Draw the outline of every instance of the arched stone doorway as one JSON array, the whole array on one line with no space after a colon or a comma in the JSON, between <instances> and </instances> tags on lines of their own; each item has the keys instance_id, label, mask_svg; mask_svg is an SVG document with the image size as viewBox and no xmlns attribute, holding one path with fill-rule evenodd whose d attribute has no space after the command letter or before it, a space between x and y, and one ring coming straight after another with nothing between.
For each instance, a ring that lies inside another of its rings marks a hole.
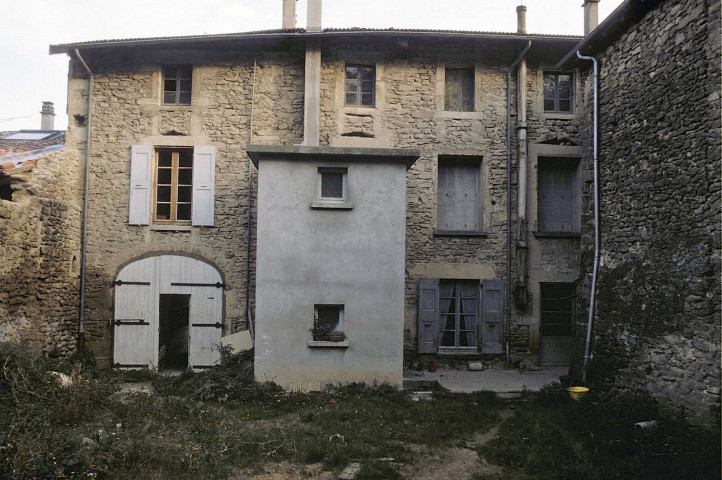
<instances>
[{"instance_id":1,"label":"arched stone doorway","mask_svg":"<svg viewBox=\"0 0 722 480\"><path fill-rule=\"evenodd\" d=\"M191 368L195 370L210 367L220 361L220 348L223 319L223 281L220 272L210 264L194 258L178 255L159 255L137 260L122 268L114 281L113 365L120 368L184 369Z\"/></svg>"}]
</instances>

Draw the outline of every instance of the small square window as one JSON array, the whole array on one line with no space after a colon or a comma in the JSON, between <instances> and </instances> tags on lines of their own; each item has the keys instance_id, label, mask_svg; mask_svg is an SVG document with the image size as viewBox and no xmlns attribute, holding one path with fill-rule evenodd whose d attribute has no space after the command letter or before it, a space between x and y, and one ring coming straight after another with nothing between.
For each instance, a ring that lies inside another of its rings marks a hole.
<instances>
[{"instance_id":1,"label":"small square window","mask_svg":"<svg viewBox=\"0 0 722 480\"><path fill-rule=\"evenodd\" d=\"M474 68L445 68L445 111L474 111Z\"/></svg>"},{"instance_id":2,"label":"small square window","mask_svg":"<svg viewBox=\"0 0 722 480\"><path fill-rule=\"evenodd\" d=\"M334 304L316 304L314 308L313 341L326 341L339 342L345 340L344 329L344 305Z\"/></svg>"},{"instance_id":3,"label":"small square window","mask_svg":"<svg viewBox=\"0 0 722 480\"><path fill-rule=\"evenodd\" d=\"M192 72L192 67L188 66L171 66L163 68L163 104L191 105Z\"/></svg>"},{"instance_id":4,"label":"small square window","mask_svg":"<svg viewBox=\"0 0 722 480\"><path fill-rule=\"evenodd\" d=\"M375 104L375 67L371 66L347 65L345 69L345 104L351 106L362 106L373 107Z\"/></svg>"},{"instance_id":5,"label":"small square window","mask_svg":"<svg viewBox=\"0 0 722 480\"><path fill-rule=\"evenodd\" d=\"M321 172L321 199L327 199L342 200L344 197L343 193L344 173L338 172Z\"/></svg>"},{"instance_id":6,"label":"small square window","mask_svg":"<svg viewBox=\"0 0 722 480\"><path fill-rule=\"evenodd\" d=\"M570 73L544 73L544 111L548 112L571 113L573 108L573 75Z\"/></svg>"}]
</instances>

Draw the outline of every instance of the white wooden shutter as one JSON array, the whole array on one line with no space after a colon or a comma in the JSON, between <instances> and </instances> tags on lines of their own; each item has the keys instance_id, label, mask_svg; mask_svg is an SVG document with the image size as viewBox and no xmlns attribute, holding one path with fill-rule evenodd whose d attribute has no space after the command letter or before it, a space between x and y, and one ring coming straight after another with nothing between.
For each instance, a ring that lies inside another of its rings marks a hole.
<instances>
[{"instance_id":1,"label":"white wooden shutter","mask_svg":"<svg viewBox=\"0 0 722 480\"><path fill-rule=\"evenodd\" d=\"M215 178L215 147L211 146L194 147L193 164L193 186L192 209L192 225L197 226L214 226L214 200Z\"/></svg>"},{"instance_id":2,"label":"white wooden shutter","mask_svg":"<svg viewBox=\"0 0 722 480\"><path fill-rule=\"evenodd\" d=\"M152 163L153 147L149 145L132 145L131 150L130 195L129 204L129 225L149 225L151 214Z\"/></svg>"}]
</instances>

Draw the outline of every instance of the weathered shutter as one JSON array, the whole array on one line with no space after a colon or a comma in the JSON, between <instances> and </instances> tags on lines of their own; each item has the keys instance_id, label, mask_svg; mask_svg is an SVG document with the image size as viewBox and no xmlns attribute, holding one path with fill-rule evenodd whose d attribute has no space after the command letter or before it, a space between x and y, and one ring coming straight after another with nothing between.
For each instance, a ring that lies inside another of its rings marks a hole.
<instances>
[{"instance_id":1,"label":"weathered shutter","mask_svg":"<svg viewBox=\"0 0 722 480\"><path fill-rule=\"evenodd\" d=\"M129 225L146 225L150 224L151 208L152 165L153 147L149 145L133 145L131 148L131 159L129 213Z\"/></svg>"},{"instance_id":2,"label":"weathered shutter","mask_svg":"<svg viewBox=\"0 0 722 480\"><path fill-rule=\"evenodd\" d=\"M538 180L539 213L538 218L540 231L555 232L568 232L574 230L574 180L576 167L567 165L554 165L552 160L541 165Z\"/></svg>"},{"instance_id":3,"label":"weathered shutter","mask_svg":"<svg viewBox=\"0 0 722 480\"><path fill-rule=\"evenodd\" d=\"M181 260L186 264L190 263L190 269L184 268L179 278L187 282L194 282L191 290L189 345L189 366L194 369L203 369L217 364L220 360L220 350L222 330L222 321L223 289L215 285L222 285L222 280L219 273L213 268L207 264L198 260Z\"/></svg>"},{"instance_id":4,"label":"weathered shutter","mask_svg":"<svg viewBox=\"0 0 722 480\"><path fill-rule=\"evenodd\" d=\"M502 330L504 314L504 284L502 280L498 279L483 280L482 287L482 353L495 354L501 354L503 350L502 347Z\"/></svg>"},{"instance_id":5,"label":"weathered shutter","mask_svg":"<svg viewBox=\"0 0 722 480\"><path fill-rule=\"evenodd\" d=\"M439 166L438 171L438 195L437 218L437 228L440 230L452 230L454 222L455 203L454 190L454 169L447 166Z\"/></svg>"},{"instance_id":6,"label":"weathered shutter","mask_svg":"<svg viewBox=\"0 0 722 480\"><path fill-rule=\"evenodd\" d=\"M418 353L436 353L438 344L439 303L439 298L438 293L439 283L439 279L420 279L418 286L418 307L417 311L418 323L418 329L417 333L418 341Z\"/></svg>"},{"instance_id":7,"label":"weathered shutter","mask_svg":"<svg viewBox=\"0 0 722 480\"><path fill-rule=\"evenodd\" d=\"M192 225L197 226L214 226L214 197L215 175L215 147L211 146L194 147L193 173L192 220Z\"/></svg>"},{"instance_id":8,"label":"weathered shutter","mask_svg":"<svg viewBox=\"0 0 722 480\"><path fill-rule=\"evenodd\" d=\"M478 230L478 204L479 168L472 166L460 166L455 168L455 187L456 193L455 212L456 226L453 230L474 231Z\"/></svg>"}]
</instances>

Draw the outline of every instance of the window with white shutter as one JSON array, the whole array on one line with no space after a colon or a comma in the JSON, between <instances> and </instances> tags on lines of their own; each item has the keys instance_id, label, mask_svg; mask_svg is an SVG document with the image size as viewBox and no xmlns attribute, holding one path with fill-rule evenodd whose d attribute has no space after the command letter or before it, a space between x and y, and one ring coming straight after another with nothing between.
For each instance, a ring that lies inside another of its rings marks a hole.
<instances>
[{"instance_id":1,"label":"window with white shutter","mask_svg":"<svg viewBox=\"0 0 722 480\"><path fill-rule=\"evenodd\" d=\"M437 230L443 232L477 232L482 231L480 183L481 162L479 158L470 159L454 157L440 157L438 169L438 189Z\"/></svg>"},{"instance_id":2,"label":"window with white shutter","mask_svg":"<svg viewBox=\"0 0 722 480\"><path fill-rule=\"evenodd\" d=\"M131 147L130 180L129 217L129 225L149 225L151 216L151 201L153 153L153 147L149 145L135 145Z\"/></svg>"},{"instance_id":3,"label":"window with white shutter","mask_svg":"<svg viewBox=\"0 0 722 480\"><path fill-rule=\"evenodd\" d=\"M578 159L560 158L551 158L541 157L538 163L538 180L537 184L538 198L538 231L552 233L573 233L579 230L577 219L578 204L577 183Z\"/></svg>"}]
</instances>

